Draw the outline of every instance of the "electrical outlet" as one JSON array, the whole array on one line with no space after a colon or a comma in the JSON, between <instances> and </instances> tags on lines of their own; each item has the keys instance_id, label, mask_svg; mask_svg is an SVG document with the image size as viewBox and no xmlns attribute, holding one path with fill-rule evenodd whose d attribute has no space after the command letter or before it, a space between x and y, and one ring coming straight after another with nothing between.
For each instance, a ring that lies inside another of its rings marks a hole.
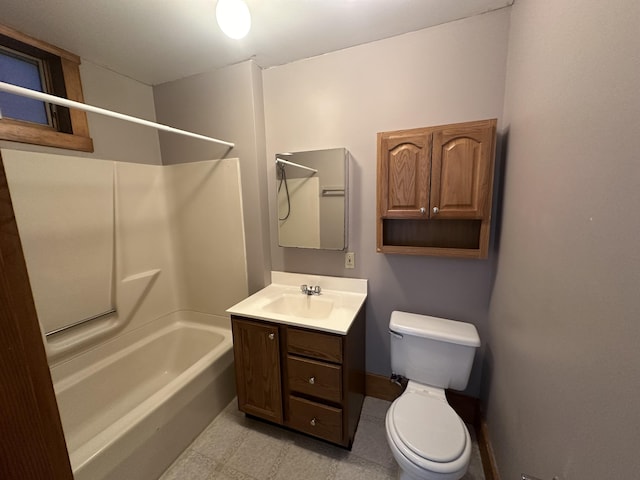
<instances>
[{"instance_id":1,"label":"electrical outlet","mask_svg":"<svg viewBox=\"0 0 640 480\"><path fill-rule=\"evenodd\" d=\"M347 252L345 255L345 268L350 269L356 268L355 267L355 253L353 252Z\"/></svg>"}]
</instances>

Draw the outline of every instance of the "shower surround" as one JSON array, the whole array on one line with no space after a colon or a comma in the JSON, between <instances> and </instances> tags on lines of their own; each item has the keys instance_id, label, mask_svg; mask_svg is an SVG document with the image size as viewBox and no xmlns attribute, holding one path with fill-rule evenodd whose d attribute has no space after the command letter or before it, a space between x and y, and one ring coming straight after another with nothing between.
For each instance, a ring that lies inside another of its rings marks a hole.
<instances>
[{"instance_id":1,"label":"shower surround","mask_svg":"<svg viewBox=\"0 0 640 480\"><path fill-rule=\"evenodd\" d=\"M248 295L238 159L224 159L169 166L144 165L2 149L2 153L57 398L75 478L105 479L122 477L122 471L135 472L138 479L156 478L233 396L230 331L225 309ZM101 394L100 386L109 385L109 395ZM78 324L96 314L98 318ZM155 449L163 454L150 456Z\"/></svg>"}]
</instances>

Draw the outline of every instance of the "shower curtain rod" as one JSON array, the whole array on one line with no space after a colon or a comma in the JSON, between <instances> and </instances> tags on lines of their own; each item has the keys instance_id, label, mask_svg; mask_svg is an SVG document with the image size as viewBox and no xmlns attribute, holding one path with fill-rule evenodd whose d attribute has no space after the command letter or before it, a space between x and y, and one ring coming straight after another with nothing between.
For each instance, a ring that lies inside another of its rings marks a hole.
<instances>
[{"instance_id":1,"label":"shower curtain rod","mask_svg":"<svg viewBox=\"0 0 640 480\"><path fill-rule=\"evenodd\" d=\"M297 167L303 169L308 170L314 173L317 173L318 171L319 170L315 169L289 161L276 157L276 163L281 163Z\"/></svg>"},{"instance_id":2,"label":"shower curtain rod","mask_svg":"<svg viewBox=\"0 0 640 480\"><path fill-rule=\"evenodd\" d=\"M228 142L210 137L183 130L131 116L79 102L40 92L0 81L0 90L5 92L54 104L61 106L74 108L89 112L103 115L150 127L177 134L224 145L231 148L236 147L234 143Z\"/></svg>"}]
</instances>

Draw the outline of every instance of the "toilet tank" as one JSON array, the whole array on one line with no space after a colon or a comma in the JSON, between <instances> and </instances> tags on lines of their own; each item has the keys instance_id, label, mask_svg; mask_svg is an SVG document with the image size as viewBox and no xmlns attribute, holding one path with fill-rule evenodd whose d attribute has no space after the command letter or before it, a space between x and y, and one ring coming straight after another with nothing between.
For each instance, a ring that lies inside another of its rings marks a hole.
<instances>
[{"instance_id":1,"label":"toilet tank","mask_svg":"<svg viewBox=\"0 0 640 480\"><path fill-rule=\"evenodd\" d=\"M391 362L392 372L419 383L446 389L464 390L467 385L476 349L480 346L480 340L475 326L467 323L423 315L394 311L391 315L389 326L391 338Z\"/></svg>"}]
</instances>

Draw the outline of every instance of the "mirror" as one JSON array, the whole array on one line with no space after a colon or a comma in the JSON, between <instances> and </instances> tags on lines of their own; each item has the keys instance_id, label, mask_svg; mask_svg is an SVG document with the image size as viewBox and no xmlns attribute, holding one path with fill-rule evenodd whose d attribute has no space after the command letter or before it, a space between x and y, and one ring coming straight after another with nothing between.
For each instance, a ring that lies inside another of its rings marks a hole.
<instances>
[{"instance_id":1,"label":"mirror","mask_svg":"<svg viewBox=\"0 0 640 480\"><path fill-rule=\"evenodd\" d=\"M348 152L344 147L324 150L276 154L277 203L278 207L278 232L279 246L317 249L344 250L347 246Z\"/></svg>"}]
</instances>

